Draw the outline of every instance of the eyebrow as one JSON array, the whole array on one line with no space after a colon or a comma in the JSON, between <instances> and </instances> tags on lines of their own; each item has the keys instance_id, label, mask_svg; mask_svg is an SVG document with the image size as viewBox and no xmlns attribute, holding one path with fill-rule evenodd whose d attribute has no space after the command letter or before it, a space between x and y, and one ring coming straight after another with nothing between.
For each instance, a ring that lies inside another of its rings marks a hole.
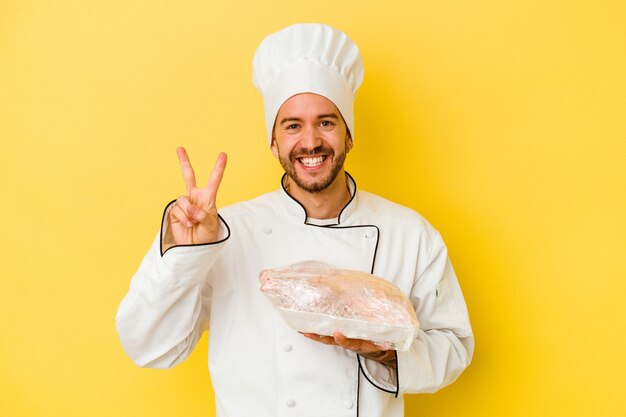
<instances>
[{"instance_id":1,"label":"eyebrow","mask_svg":"<svg viewBox=\"0 0 626 417\"><path fill-rule=\"evenodd\" d=\"M337 120L339 119L338 115L334 113L330 113L326 114L322 114L317 116L318 121L320 119L331 118ZM289 117L281 120L279 124L282 125L286 123L287 122L302 122L302 118L293 117Z\"/></svg>"},{"instance_id":2,"label":"eyebrow","mask_svg":"<svg viewBox=\"0 0 626 417\"><path fill-rule=\"evenodd\" d=\"M318 119L328 118L332 118L336 120L338 120L338 116L334 113L328 113L330 114L326 114L318 115Z\"/></svg>"}]
</instances>

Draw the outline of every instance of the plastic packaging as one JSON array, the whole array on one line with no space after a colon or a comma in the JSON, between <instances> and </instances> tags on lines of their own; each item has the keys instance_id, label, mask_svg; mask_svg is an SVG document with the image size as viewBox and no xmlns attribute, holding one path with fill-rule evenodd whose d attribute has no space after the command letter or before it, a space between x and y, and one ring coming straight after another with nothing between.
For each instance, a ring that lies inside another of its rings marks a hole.
<instances>
[{"instance_id":1,"label":"plastic packaging","mask_svg":"<svg viewBox=\"0 0 626 417\"><path fill-rule=\"evenodd\" d=\"M389 348L402 351L407 350L417 334L419 326L415 311L407 297L396 287L386 280L364 272L336 268L330 265L315 261L306 261L283 268L263 270L260 274L261 290L271 301L289 326L300 332L331 336L334 332L340 332L349 338L364 339Z\"/></svg>"}]
</instances>

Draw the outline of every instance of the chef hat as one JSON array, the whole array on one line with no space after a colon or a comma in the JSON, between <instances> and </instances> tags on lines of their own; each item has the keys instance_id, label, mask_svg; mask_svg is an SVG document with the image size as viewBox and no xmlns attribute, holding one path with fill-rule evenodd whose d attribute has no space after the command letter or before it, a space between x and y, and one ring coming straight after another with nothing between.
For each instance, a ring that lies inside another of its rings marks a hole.
<instances>
[{"instance_id":1,"label":"chef hat","mask_svg":"<svg viewBox=\"0 0 626 417\"><path fill-rule=\"evenodd\" d=\"M313 93L326 97L334 103L343 117L353 138L354 136L354 119L353 104L357 90L363 81L364 69L358 48L343 32L323 24L312 23L293 25L267 36L257 48L253 61L253 82L264 98L266 127L270 145L272 138L272 132L277 114L282 104L292 96L302 93Z\"/></svg>"}]
</instances>

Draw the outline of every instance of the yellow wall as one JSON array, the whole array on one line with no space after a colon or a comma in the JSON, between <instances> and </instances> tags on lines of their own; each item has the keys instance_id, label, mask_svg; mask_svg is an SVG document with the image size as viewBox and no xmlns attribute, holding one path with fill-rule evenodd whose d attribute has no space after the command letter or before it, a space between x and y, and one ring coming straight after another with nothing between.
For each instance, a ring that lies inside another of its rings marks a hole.
<instances>
[{"instance_id":1,"label":"yellow wall","mask_svg":"<svg viewBox=\"0 0 626 417\"><path fill-rule=\"evenodd\" d=\"M346 165L360 186L418 210L443 233L464 289L477 340L475 362L454 385L434 395L409 397L407 416L617 416L626 413L623 377L626 373L624 325L626 205L626 4L622 0L430 1L330 1L300 2L154 1L65 1L1 0L0 5L0 179L2 188L0 258L0 416L213 416L212 392L206 366L206 336L188 361L168 372L136 368L124 355L114 329L114 312L157 229L163 204L184 191L174 147L186 144L201 179L207 177L219 149L229 152L230 160L219 198L223 206L276 188L281 170L266 147L261 100L251 83L251 59L257 45L266 34L296 21L322 21L345 30L361 47L367 74L356 103L356 146Z\"/></svg>"}]
</instances>

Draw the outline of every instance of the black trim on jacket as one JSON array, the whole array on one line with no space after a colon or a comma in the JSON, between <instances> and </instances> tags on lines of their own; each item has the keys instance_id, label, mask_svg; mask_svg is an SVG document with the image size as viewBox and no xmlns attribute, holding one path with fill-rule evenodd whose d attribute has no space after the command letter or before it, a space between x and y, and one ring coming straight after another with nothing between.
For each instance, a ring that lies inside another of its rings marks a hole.
<instances>
[{"instance_id":1,"label":"black trim on jacket","mask_svg":"<svg viewBox=\"0 0 626 417\"><path fill-rule=\"evenodd\" d=\"M295 202L301 207L305 215L303 223L309 225L323 227L330 227L340 225L341 221L341 216L343 212L348 206L352 202L356 195L356 191L357 187L356 182L352 176L347 172L344 174L350 179L351 179L354 184L355 188L355 192L351 196L348 202L344 206L341 210L338 216L337 220L337 224L333 224L321 226L308 223L307 222L308 215L305 207L286 190L284 186L284 180L287 175L285 172L281 178L280 184L282 190Z\"/></svg>"},{"instance_id":2,"label":"black trim on jacket","mask_svg":"<svg viewBox=\"0 0 626 417\"><path fill-rule=\"evenodd\" d=\"M354 183L355 190L350 199L341 210L337 219L337 224L321 225L312 224L307 222L308 217L306 208L285 189L284 184L284 180L287 174L283 174L280 181L282 190L294 201L301 207L305 215L303 220L305 225L325 228L342 229L365 227L374 227L377 231L377 235L375 248L371 266L370 273L374 275L374 268L380 236L380 229L375 225L365 225L341 226L341 216L346 208L351 204L355 197L357 192L357 184L353 177L347 172L345 172L346 176ZM397 398L399 394L399 377L397 351L394 350L395 369L396 377L396 387L395 391L388 390L380 386L369 378L363 369L359 355L357 355L357 361L359 370L367 380L370 383L377 388L385 392L392 394ZM357 417L358 417L358 404L360 385L360 377L357 377Z\"/></svg>"}]
</instances>

